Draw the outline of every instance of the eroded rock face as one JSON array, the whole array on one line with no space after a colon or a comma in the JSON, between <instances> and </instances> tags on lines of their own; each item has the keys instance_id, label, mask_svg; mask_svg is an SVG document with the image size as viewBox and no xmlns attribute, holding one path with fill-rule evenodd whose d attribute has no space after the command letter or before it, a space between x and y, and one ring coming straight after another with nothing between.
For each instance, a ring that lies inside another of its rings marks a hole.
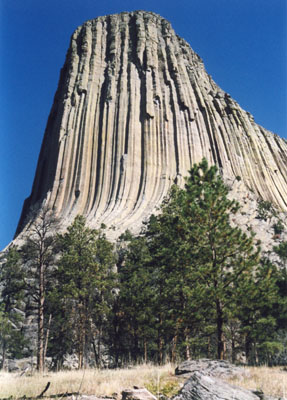
<instances>
[{"instance_id":1,"label":"eroded rock face","mask_svg":"<svg viewBox=\"0 0 287 400\"><path fill-rule=\"evenodd\" d=\"M242 109L229 95L220 89L206 72L201 59L186 42L175 34L169 22L154 13L138 11L102 17L86 22L73 33L45 133L31 195L25 202L17 233L24 229L25 221L31 207L40 203L53 208L62 221L63 227L71 223L77 214L84 214L90 227L96 227L103 223L114 228L107 236L116 237L127 228L138 232L143 220L149 216L161 202L173 183L183 184L191 164L206 157L210 164L217 164L226 178L241 176L243 184L255 193L286 211L287 207L287 142L258 125L250 114Z\"/></svg>"}]
</instances>

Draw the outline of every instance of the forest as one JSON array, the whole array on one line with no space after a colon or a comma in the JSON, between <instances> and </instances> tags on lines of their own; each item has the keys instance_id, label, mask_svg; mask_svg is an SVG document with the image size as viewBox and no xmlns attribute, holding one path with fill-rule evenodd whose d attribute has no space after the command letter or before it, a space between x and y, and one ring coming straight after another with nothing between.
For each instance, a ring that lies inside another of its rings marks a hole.
<instances>
[{"instance_id":1,"label":"forest","mask_svg":"<svg viewBox=\"0 0 287 400\"><path fill-rule=\"evenodd\" d=\"M245 232L232 223L232 217L241 211L239 203L228 196L230 188L226 186L216 166L209 166L204 158L201 163L192 165L184 189L174 185L157 212L150 217L138 236L126 231L114 244L105 237L105 225L98 230L89 228L83 216L78 216L63 234L51 209L34 210L35 217L23 246L11 245L2 255L0 274L1 307L0 312L0 367L4 367L6 359L36 356L38 371L44 371L46 357L53 358L53 369L60 369L67 354L76 354L79 369L88 365L100 367L118 367L145 362L160 364L187 359L208 358L229 360L235 363L279 365L287 363L287 300L287 241L281 241L274 247L271 255L262 254L259 243L251 229ZM258 219L266 219L270 213L276 213L270 203L261 201L258 205ZM286 227L279 218L274 227L274 234L280 235ZM28 316L35 327L35 338L28 334Z\"/></svg>"}]
</instances>

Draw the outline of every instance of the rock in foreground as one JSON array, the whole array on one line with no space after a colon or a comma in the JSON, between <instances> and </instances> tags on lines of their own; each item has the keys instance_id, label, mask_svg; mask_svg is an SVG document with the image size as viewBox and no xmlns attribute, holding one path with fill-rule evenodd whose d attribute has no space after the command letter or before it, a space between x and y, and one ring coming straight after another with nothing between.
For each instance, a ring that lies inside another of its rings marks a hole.
<instances>
[{"instance_id":1,"label":"rock in foreground","mask_svg":"<svg viewBox=\"0 0 287 400\"><path fill-rule=\"evenodd\" d=\"M178 366L175 371L175 375L183 375L187 377L191 376L196 372L200 372L207 376L220 377L222 378L244 375L248 373L243 369L245 368L238 367L224 360L219 360L201 359L199 360L191 360L185 361Z\"/></svg>"},{"instance_id":2,"label":"rock in foreground","mask_svg":"<svg viewBox=\"0 0 287 400\"><path fill-rule=\"evenodd\" d=\"M123 391L122 392L122 400L157 400L157 398L146 389L144 388L138 388L136 387L132 389L127 389Z\"/></svg>"},{"instance_id":3,"label":"rock in foreground","mask_svg":"<svg viewBox=\"0 0 287 400\"><path fill-rule=\"evenodd\" d=\"M265 397L256 394L248 390L237 387L224 382L217 378L205 375L199 372L195 372L185 383L179 394L174 397L173 396L173 400L256 400L265 399Z\"/></svg>"}]
</instances>

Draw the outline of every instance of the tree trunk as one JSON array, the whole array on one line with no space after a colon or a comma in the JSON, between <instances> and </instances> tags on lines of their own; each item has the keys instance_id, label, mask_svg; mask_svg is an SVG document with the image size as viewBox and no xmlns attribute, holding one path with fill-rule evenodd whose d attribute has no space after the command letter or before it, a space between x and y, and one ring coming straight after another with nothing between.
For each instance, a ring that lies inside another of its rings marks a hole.
<instances>
[{"instance_id":1,"label":"tree trunk","mask_svg":"<svg viewBox=\"0 0 287 400\"><path fill-rule=\"evenodd\" d=\"M81 369L83 368L84 349L85 343L85 339L83 333L83 332L81 329L79 340L79 352L78 354L79 364L78 368Z\"/></svg>"},{"instance_id":2,"label":"tree trunk","mask_svg":"<svg viewBox=\"0 0 287 400\"><path fill-rule=\"evenodd\" d=\"M223 335L222 339L223 341L223 359L227 358L226 357L226 342L224 334Z\"/></svg>"},{"instance_id":3,"label":"tree trunk","mask_svg":"<svg viewBox=\"0 0 287 400\"><path fill-rule=\"evenodd\" d=\"M248 334L246 334L245 339L245 352L246 360L247 364L250 364L251 360L251 342L250 338Z\"/></svg>"},{"instance_id":4,"label":"tree trunk","mask_svg":"<svg viewBox=\"0 0 287 400\"><path fill-rule=\"evenodd\" d=\"M211 343L210 336L208 337L207 350L207 358L210 358L211 350Z\"/></svg>"},{"instance_id":5,"label":"tree trunk","mask_svg":"<svg viewBox=\"0 0 287 400\"><path fill-rule=\"evenodd\" d=\"M44 350L44 361L46 358L46 356L48 344L50 329L51 322L52 316L50 313L49 318L48 325L46 333L45 345Z\"/></svg>"},{"instance_id":6,"label":"tree trunk","mask_svg":"<svg viewBox=\"0 0 287 400\"><path fill-rule=\"evenodd\" d=\"M144 342L144 362L147 363L147 341L145 337Z\"/></svg>"},{"instance_id":7,"label":"tree trunk","mask_svg":"<svg viewBox=\"0 0 287 400\"><path fill-rule=\"evenodd\" d=\"M83 367L83 363L85 347L86 332L85 331L85 323L84 306L82 298L81 300L80 298L78 306L76 310L78 313L78 320L76 321L77 337L77 342L78 362L78 369L82 369Z\"/></svg>"},{"instance_id":8,"label":"tree trunk","mask_svg":"<svg viewBox=\"0 0 287 400\"><path fill-rule=\"evenodd\" d=\"M161 365L163 364L163 339L161 335L162 327L162 315L160 315L160 322L157 334L158 334L157 343L158 341L158 364Z\"/></svg>"},{"instance_id":9,"label":"tree trunk","mask_svg":"<svg viewBox=\"0 0 287 400\"><path fill-rule=\"evenodd\" d=\"M162 337L159 337L158 342L158 361L159 365L162 365L163 363L163 341Z\"/></svg>"},{"instance_id":10,"label":"tree trunk","mask_svg":"<svg viewBox=\"0 0 287 400\"><path fill-rule=\"evenodd\" d=\"M83 315L81 320L80 327L80 335L79 354L79 369L82 369L84 366L84 358L86 343L86 338L85 321L84 317Z\"/></svg>"},{"instance_id":11,"label":"tree trunk","mask_svg":"<svg viewBox=\"0 0 287 400\"><path fill-rule=\"evenodd\" d=\"M139 352L138 337L137 333L134 330L133 341L133 348L132 352L133 356L133 361L136 362L137 362Z\"/></svg>"},{"instance_id":12,"label":"tree trunk","mask_svg":"<svg viewBox=\"0 0 287 400\"><path fill-rule=\"evenodd\" d=\"M217 323L217 358L221 360L225 359L224 358L224 345L223 326L223 314L220 302L218 299L216 302Z\"/></svg>"},{"instance_id":13,"label":"tree trunk","mask_svg":"<svg viewBox=\"0 0 287 400\"><path fill-rule=\"evenodd\" d=\"M39 269L39 290L38 313L38 337L37 360L37 370L42 373L44 372L44 343L45 339L44 336L44 303L45 299L44 280L44 266L41 262Z\"/></svg>"},{"instance_id":14,"label":"tree trunk","mask_svg":"<svg viewBox=\"0 0 287 400\"><path fill-rule=\"evenodd\" d=\"M231 344L231 353L232 363L235 364L236 360L236 353L235 340L233 336L232 335Z\"/></svg>"},{"instance_id":15,"label":"tree trunk","mask_svg":"<svg viewBox=\"0 0 287 400\"><path fill-rule=\"evenodd\" d=\"M101 336L101 328L99 328L98 343L97 345L98 349L98 357L99 363L98 367L100 367L101 363L101 338L102 334Z\"/></svg>"},{"instance_id":16,"label":"tree trunk","mask_svg":"<svg viewBox=\"0 0 287 400\"><path fill-rule=\"evenodd\" d=\"M189 332L187 328L185 330L185 336L186 346L185 348L186 360L190 360L191 358L190 352L189 337Z\"/></svg>"},{"instance_id":17,"label":"tree trunk","mask_svg":"<svg viewBox=\"0 0 287 400\"><path fill-rule=\"evenodd\" d=\"M79 362L78 369L82 369L83 365L83 354L81 348L78 355L78 358Z\"/></svg>"},{"instance_id":18,"label":"tree trunk","mask_svg":"<svg viewBox=\"0 0 287 400\"><path fill-rule=\"evenodd\" d=\"M92 345L94 353L96 366L99 368L100 365L99 360L98 354L97 351L95 342L95 338L93 338ZM117 366L117 363L116 364Z\"/></svg>"},{"instance_id":19,"label":"tree trunk","mask_svg":"<svg viewBox=\"0 0 287 400\"><path fill-rule=\"evenodd\" d=\"M6 341L4 340L2 348L2 358L1 365L1 369L4 369L4 367L6 359Z\"/></svg>"},{"instance_id":20,"label":"tree trunk","mask_svg":"<svg viewBox=\"0 0 287 400\"><path fill-rule=\"evenodd\" d=\"M176 355L177 339L177 334L173 337L172 344L171 360L171 362L174 364L176 360Z\"/></svg>"},{"instance_id":21,"label":"tree trunk","mask_svg":"<svg viewBox=\"0 0 287 400\"><path fill-rule=\"evenodd\" d=\"M186 360L190 360L191 359L190 352L190 347L188 343L187 342L185 350L186 356Z\"/></svg>"}]
</instances>

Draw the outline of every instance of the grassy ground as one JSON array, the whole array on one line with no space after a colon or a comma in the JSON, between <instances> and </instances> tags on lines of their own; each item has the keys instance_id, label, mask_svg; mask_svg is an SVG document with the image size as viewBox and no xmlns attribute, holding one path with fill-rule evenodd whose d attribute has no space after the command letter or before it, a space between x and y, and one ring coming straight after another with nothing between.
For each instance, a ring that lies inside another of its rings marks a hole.
<instances>
[{"instance_id":1,"label":"grassy ground","mask_svg":"<svg viewBox=\"0 0 287 400\"><path fill-rule=\"evenodd\" d=\"M38 374L31 376L24 376L20 377L19 374L0 372L0 398L10 397L17 398L25 395L28 397L35 397L40 394L48 382L52 382L49 389L45 394L46 396L69 392L79 392L83 394L90 394L111 396L116 393L120 394L122 390L133 386L146 387L157 396L160 393L170 396L176 393L183 382L174 376L174 366L168 364L161 367L149 365L145 365L134 367L128 369L110 370L102 370L90 369L82 371L65 371L54 373L47 373L43 376ZM250 371L250 376L239 379L232 379L230 383L250 389L262 390L266 394L283 398L287 396L287 372L283 372L280 368L255 367L247 369Z\"/></svg>"},{"instance_id":2,"label":"grassy ground","mask_svg":"<svg viewBox=\"0 0 287 400\"><path fill-rule=\"evenodd\" d=\"M249 377L234 378L228 381L235 385L243 387L247 389L254 390L262 390L265 394L276 397L287 398L287 372L282 370L284 368L276 367L272 368L266 367L250 367L246 369L250 372Z\"/></svg>"},{"instance_id":3,"label":"grassy ground","mask_svg":"<svg viewBox=\"0 0 287 400\"><path fill-rule=\"evenodd\" d=\"M17 398L22 396L33 397L39 395L45 387L48 382L52 382L45 396L62 393L71 392L79 392L83 394L90 394L111 396L115 393L120 394L122 390L134 386L145 387L154 392L154 393L166 391L166 386L175 393L179 388L178 380L173 376L174 368L170 363L161 367L149 365L143 365L127 369L109 370L105 370L89 369L81 371L63 371L55 373L47 372L44 376L37 374L30 376L20 376L16 374L0 373L0 398L11 396Z\"/></svg>"}]
</instances>

